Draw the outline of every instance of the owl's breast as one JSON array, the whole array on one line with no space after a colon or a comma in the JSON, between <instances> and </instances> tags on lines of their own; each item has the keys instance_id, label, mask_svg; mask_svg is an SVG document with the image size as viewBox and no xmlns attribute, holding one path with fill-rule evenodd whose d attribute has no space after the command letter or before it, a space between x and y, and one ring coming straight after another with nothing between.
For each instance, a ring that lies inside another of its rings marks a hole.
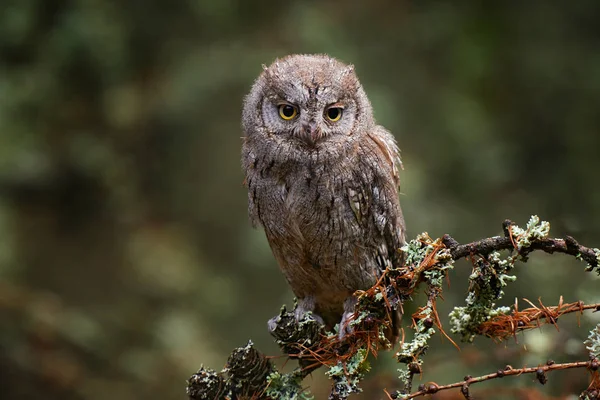
<instances>
[{"instance_id":1,"label":"owl's breast","mask_svg":"<svg viewBox=\"0 0 600 400\"><path fill-rule=\"evenodd\" d=\"M371 197L358 195L369 190L376 169L364 165L364 160L351 151L343 155L332 148L325 152L282 157L272 153L257 155L248 149L245 155L250 214L253 220L263 226L271 248L280 267L296 295L300 298L308 294L330 294L341 298L358 289L365 289L375 283L379 269L376 258L383 241L380 231L376 228L374 215L370 214L370 207L358 211L356 198L366 199Z\"/></svg>"},{"instance_id":2,"label":"owl's breast","mask_svg":"<svg viewBox=\"0 0 600 400\"><path fill-rule=\"evenodd\" d=\"M274 235L268 235L281 266L294 288L294 281L303 276L300 281L333 289L339 287L353 290L370 286L375 275L374 271L375 265L373 253L374 246L370 242L371 235L367 233L368 228L357 219L348 199L348 187L352 185L352 176L333 170L327 175L308 168L287 176L277 184L281 211L277 216L282 228Z\"/></svg>"}]
</instances>

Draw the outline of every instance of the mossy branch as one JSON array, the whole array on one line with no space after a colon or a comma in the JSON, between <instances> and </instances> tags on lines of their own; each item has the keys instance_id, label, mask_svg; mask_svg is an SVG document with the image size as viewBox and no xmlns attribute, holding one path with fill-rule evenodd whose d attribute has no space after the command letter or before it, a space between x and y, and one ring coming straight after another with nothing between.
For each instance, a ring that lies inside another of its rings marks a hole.
<instances>
[{"instance_id":1,"label":"mossy branch","mask_svg":"<svg viewBox=\"0 0 600 400\"><path fill-rule=\"evenodd\" d=\"M571 236L555 239L544 237L534 237L526 247L519 248L516 242L513 234L511 228L516 226L512 221L507 219L502 225L503 226L504 236L497 236L476 241L466 244L460 244L449 235L445 234L442 238L442 242L449 249L454 260L465 258L473 255L486 256L493 252L516 249L522 257L526 257L531 252L537 250L551 254L556 253L561 253L573 256L586 262L590 271L599 268L600 262L600 249L590 248L581 245Z\"/></svg>"},{"instance_id":2,"label":"mossy branch","mask_svg":"<svg viewBox=\"0 0 600 400\"><path fill-rule=\"evenodd\" d=\"M539 381L545 383L545 371L570 368L587 368L593 371L592 382L582 398L592 398L599 392L589 389L598 386L597 359L600 347L600 328L592 331L586 344L592 361L547 365L535 368L507 369L477 378L467 377L464 382L441 386L434 384L420 387L417 392L412 393L412 377L422 372L424 356L428 348L428 341L436 331L434 327L446 335L436 309L436 300L442 293L442 282L457 259L470 258L473 264L468 298L464 307L456 307L449 317L452 331L467 341L481 335L502 341L522 330L537 326L544 321L555 324L559 315L591 309L598 310L598 304L586 305L580 302L563 304L562 297L557 307L536 306L519 312L516 304L513 312L509 307L496 307L495 303L503 297L503 287L517 278L510 274L517 261L526 261L529 254L534 251L569 254L587 263L586 271L595 271L600 275L600 250L583 246L570 236L554 239L548 237L550 225L533 215L525 228L520 228L508 219L503 224L504 236L492 237L461 245L448 234L434 241L425 232L402 247L405 261L403 268L386 270L376 285L367 290L355 292L358 300L354 317L351 322L352 332L340 340L335 332L326 332L308 312L299 322L293 312L283 307L279 315L269 321L269 330L284 353L299 361L299 367L290 373L282 375L272 364L265 355L256 350L251 343L232 352L224 370L219 373L203 367L189 379L187 391L190 399L214 400L243 399L285 399L293 400L306 398L310 395L301 385L303 379L317 368L325 365L334 384L329 399L346 399L349 395L360 391L358 384L369 370L368 355L390 347L385 335L393 311L402 307L421 284L427 284L428 301L412 317L412 328L416 331L413 340L408 342L403 341L397 354L398 362L406 364L406 369L399 369L402 389L389 395L393 399L409 399L442 390L460 387L465 399L471 399L469 389L471 384L510 375L536 373ZM502 258L499 251L510 250L509 257Z\"/></svg>"}]
</instances>

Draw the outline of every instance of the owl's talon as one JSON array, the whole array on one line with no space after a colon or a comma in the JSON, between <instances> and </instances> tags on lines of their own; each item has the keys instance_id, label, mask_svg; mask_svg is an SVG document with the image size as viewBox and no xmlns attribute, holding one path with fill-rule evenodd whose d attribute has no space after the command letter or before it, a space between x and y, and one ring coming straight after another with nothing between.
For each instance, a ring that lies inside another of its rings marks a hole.
<instances>
[{"instance_id":1,"label":"owl's talon","mask_svg":"<svg viewBox=\"0 0 600 400\"><path fill-rule=\"evenodd\" d=\"M345 312L340 323L339 331L338 336L339 340L343 340L346 336L347 335L351 335L354 331L354 327L351 326L350 323L352 319L353 313L347 314Z\"/></svg>"},{"instance_id":2,"label":"owl's talon","mask_svg":"<svg viewBox=\"0 0 600 400\"><path fill-rule=\"evenodd\" d=\"M311 296L309 296L298 300L298 302L294 312L296 320L299 322L308 317L312 318L321 325L325 325L323 318L319 315L315 313L315 299Z\"/></svg>"},{"instance_id":3,"label":"owl's talon","mask_svg":"<svg viewBox=\"0 0 600 400\"><path fill-rule=\"evenodd\" d=\"M269 333L273 334L276 330L277 329L280 318L279 316L275 316L268 320L267 324Z\"/></svg>"},{"instance_id":4,"label":"owl's talon","mask_svg":"<svg viewBox=\"0 0 600 400\"><path fill-rule=\"evenodd\" d=\"M305 313L299 322L307 318L309 318L315 321L320 325L325 325L325 323L322 317L317 314L316 314L313 312L308 312L306 313Z\"/></svg>"},{"instance_id":5,"label":"owl's talon","mask_svg":"<svg viewBox=\"0 0 600 400\"><path fill-rule=\"evenodd\" d=\"M345 300L344 305L344 312L340 321L338 337L342 341L347 334L351 334L354 332L354 328L351 325L351 321L353 320L355 312L355 307L358 301L356 297L350 296Z\"/></svg>"}]
</instances>

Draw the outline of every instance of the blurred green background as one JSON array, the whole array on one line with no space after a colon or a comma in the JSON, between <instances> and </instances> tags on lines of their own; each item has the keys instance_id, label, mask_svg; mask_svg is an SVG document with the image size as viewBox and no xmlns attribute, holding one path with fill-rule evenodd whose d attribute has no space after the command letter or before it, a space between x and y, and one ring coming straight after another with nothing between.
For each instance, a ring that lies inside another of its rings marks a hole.
<instances>
[{"instance_id":1,"label":"blurred green background","mask_svg":"<svg viewBox=\"0 0 600 400\"><path fill-rule=\"evenodd\" d=\"M570 2L527 1L479 2L329 0L297 2L178 0L2 0L0 7L0 396L4 399L185 399L185 380L202 364L220 370L230 350L251 339L267 354L279 355L266 329L266 321L293 298L271 254L262 231L252 229L246 215L246 196L240 164L240 117L242 100L263 65L289 53L327 53L353 64L374 106L376 118L396 135L403 153L402 200L410 237L427 230L433 238L450 232L460 243L500 233L505 217L524 225L532 213L552 222L552 235L572 234L583 244L600 247L600 26L597 0ZM447 341L435 339L421 380L443 383L497 370L507 364L534 366L552 356L557 362L586 359L583 341L599 314L586 314L578 328L576 315L563 318L558 332L550 326L500 345L481 339L457 352ZM518 281L508 289L504 305L524 297L553 306L563 294L565 302L598 300L598 279L583 271L584 265L568 257L533 255L530 263L517 267ZM539 386L530 376L501 381L504 392L492 389L497 382L473 388L476 396L494 390L511 398L557 398L586 389L588 376L584 371L555 372L539 397L530 397ZM380 356L362 399L384 399L382 388L394 389L395 366L391 352ZM464 301L469 264L458 264L441 311ZM321 370L306 382L321 399L329 388Z\"/></svg>"}]
</instances>

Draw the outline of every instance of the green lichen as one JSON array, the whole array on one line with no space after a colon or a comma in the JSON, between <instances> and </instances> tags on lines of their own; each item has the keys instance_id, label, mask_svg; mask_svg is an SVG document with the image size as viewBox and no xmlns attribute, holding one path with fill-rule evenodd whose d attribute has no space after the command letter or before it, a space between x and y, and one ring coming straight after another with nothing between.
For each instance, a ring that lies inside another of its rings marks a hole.
<instances>
[{"instance_id":1,"label":"green lichen","mask_svg":"<svg viewBox=\"0 0 600 400\"><path fill-rule=\"evenodd\" d=\"M479 332L477 328L483 323L496 316L509 314L511 310L510 307L487 308L476 305L472 307L455 307L449 315L450 319L451 332L463 335L462 336L462 340L466 342L472 342Z\"/></svg>"},{"instance_id":2,"label":"green lichen","mask_svg":"<svg viewBox=\"0 0 600 400\"><path fill-rule=\"evenodd\" d=\"M596 271L600 276L600 249L596 248L592 248L591 250L593 251L596 257L596 263L595 265L588 263L586 269L585 267L585 271L590 272L596 269ZM582 254L577 254L577 258L582 261L585 261L581 255Z\"/></svg>"},{"instance_id":3,"label":"green lichen","mask_svg":"<svg viewBox=\"0 0 600 400\"><path fill-rule=\"evenodd\" d=\"M419 265L424 259L434 248L432 241L427 232L423 232L415 239L410 241L403 246L401 250L403 251L406 260L405 264L410 265Z\"/></svg>"},{"instance_id":4,"label":"green lichen","mask_svg":"<svg viewBox=\"0 0 600 400\"><path fill-rule=\"evenodd\" d=\"M406 263L416 273L411 282L411 290L420 282L425 282L428 286L428 298L427 305L420 310L419 317L415 322L415 333L412 340L403 342L396 356L398 361L408 365L399 369L399 378L403 383L406 392L410 391L414 371L421 368L423 362L422 357L429 348L428 342L436 331L432 326L435 319L435 300L442 291L442 286L448 270L453 268L453 260L449 249L440 247L440 240L432 240L427 233L423 233L415 239L406 244L402 249L405 255ZM425 260L437 249L433 259L424 264Z\"/></svg>"},{"instance_id":5,"label":"green lichen","mask_svg":"<svg viewBox=\"0 0 600 400\"><path fill-rule=\"evenodd\" d=\"M418 362L419 357L425 354L429 346L428 341L436 332L434 328L425 326L424 319L420 319L417 323L416 331L413 340L403 343L400 349L396 354L396 356L399 362L408 364L414 361Z\"/></svg>"},{"instance_id":6,"label":"green lichen","mask_svg":"<svg viewBox=\"0 0 600 400\"><path fill-rule=\"evenodd\" d=\"M550 230L550 223L541 220L537 215L532 215L524 230L515 224L509 227L511 236L517 249L504 260L498 252L493 252L476 260L473 271L469 278L470 286L465 307L455 307L449 315L450 319L451 331L462 335L462 340L471 343L479 332L479 327L485 322L496 316L508 314L512 310L508 307L495 307L496 302L502 298L504 294L503 288L509 283L516 281L516 276L509 274L518 258L522 258L534 241L547 238Z\"/></svg>"},{"instance_id":7,"label":"green lichen","mask_svg":"<svg viewBox=\"0 0 600 400\"><path fill-rule=\"evenodd\" d=\"M425 232L418 235L416 239L410 241L401 248L405 258L405 265L411 266L414 269L418 270L418 267L422 265L423 261L437 248L438 249L433 260L433 267L426 269L423 273L424 280L431 285L438 287L442 286L447 270L452 269L454 261L448 248L439 249L440 244L439 239L435 240L431 239L428 234ZM420 279L413 279L415 285Z\"/></svg>"},{"instance_id":8,"label":"green lichen","mask_svg":"<svg viewBox=\"0 0 600 400\"><path fill-rule=\"evenodd\" d=\"M423 363L422 357L425 355L429 347L428 342L435 333L435 329L432 327L435 315L434 306L434 300L438 292L430 296L426 307L421 310L420 317L416 322L415 333L413 339L407 342L403 342L399 351L395 354L398 362L406 364L406 367L398 369L399 375L398 377L402 383L406 392L410 392L412 384L412 378L416 369L420 370ZM415 364L419 367L415 368Z\"/></svg>"},{"instance_id":9,"label":"green lichen","mask_svg":"<svg viewBox=\"0 0 600 400\"><path fill-rule=\"evenodd\" d=\"M353 393L359 393L363 390L358 385L360 381L366 373L370 371L370 364L367 359L368 353L367 349L363 348L359 348L347 361L338 361L338 363L330 368L326 373L334 382L332 394L344 399Z\"/></svg>"},{"instance_id":10,"label":"green lichen","mask_svg":"<svg viewBox=\"0 0 600 400\"><path fill-rule=\"evenodd\" d=\"M267 378L268 386L267 384L266 394L270 399L285 400L307 400L315 398L308 391L302 388L301 384L304 377L302 374L295 372L287 374L282 374L279 372L273 372Z\"/></svg>"},{"instance_id":11,"label":"green lichen","mask_svg":"<svg viewBox=\"0 0 600 400\"><path fill-rule=\"evenodd\" d=\"M462 335L462 340L466 342L472 342L479 331L480 325L494 317L510 313L510 307L495 307L496 302L502 298L504 294L503 288L509 283L516 281L516 276L507 274L514 266L515 258L502 259L498 252L493 252L486 257L476 260L473 272L469 277L470 287L465 307L455 307L449 315L450 320L451 332Z\"/></svg>"},{"instance_id":12,"label":"green lichen","mask_svg":"<svg viewBox=\"0 0 600 400\"><path fill-rule=\"evenodd\" d=\"M515 225L510 226L511 233L516 245L518 251L531 246L532 241L548 237L550 225L547 221L540 221L540 218L536 215L532 215L527 224L526 229L523 229Z\"/></svg>"},{"instance_id":13,"label":"green lichen","mask_svg":"<svg viewBox=\"0 0 600 400\"><path fill-rule=\"evenodd\" d=\"M586 348L589 352L591 357L600 358L600 324L598 324L590 333L587 340L583 343L586 345Z\"/></svg>"}]
</instances>

